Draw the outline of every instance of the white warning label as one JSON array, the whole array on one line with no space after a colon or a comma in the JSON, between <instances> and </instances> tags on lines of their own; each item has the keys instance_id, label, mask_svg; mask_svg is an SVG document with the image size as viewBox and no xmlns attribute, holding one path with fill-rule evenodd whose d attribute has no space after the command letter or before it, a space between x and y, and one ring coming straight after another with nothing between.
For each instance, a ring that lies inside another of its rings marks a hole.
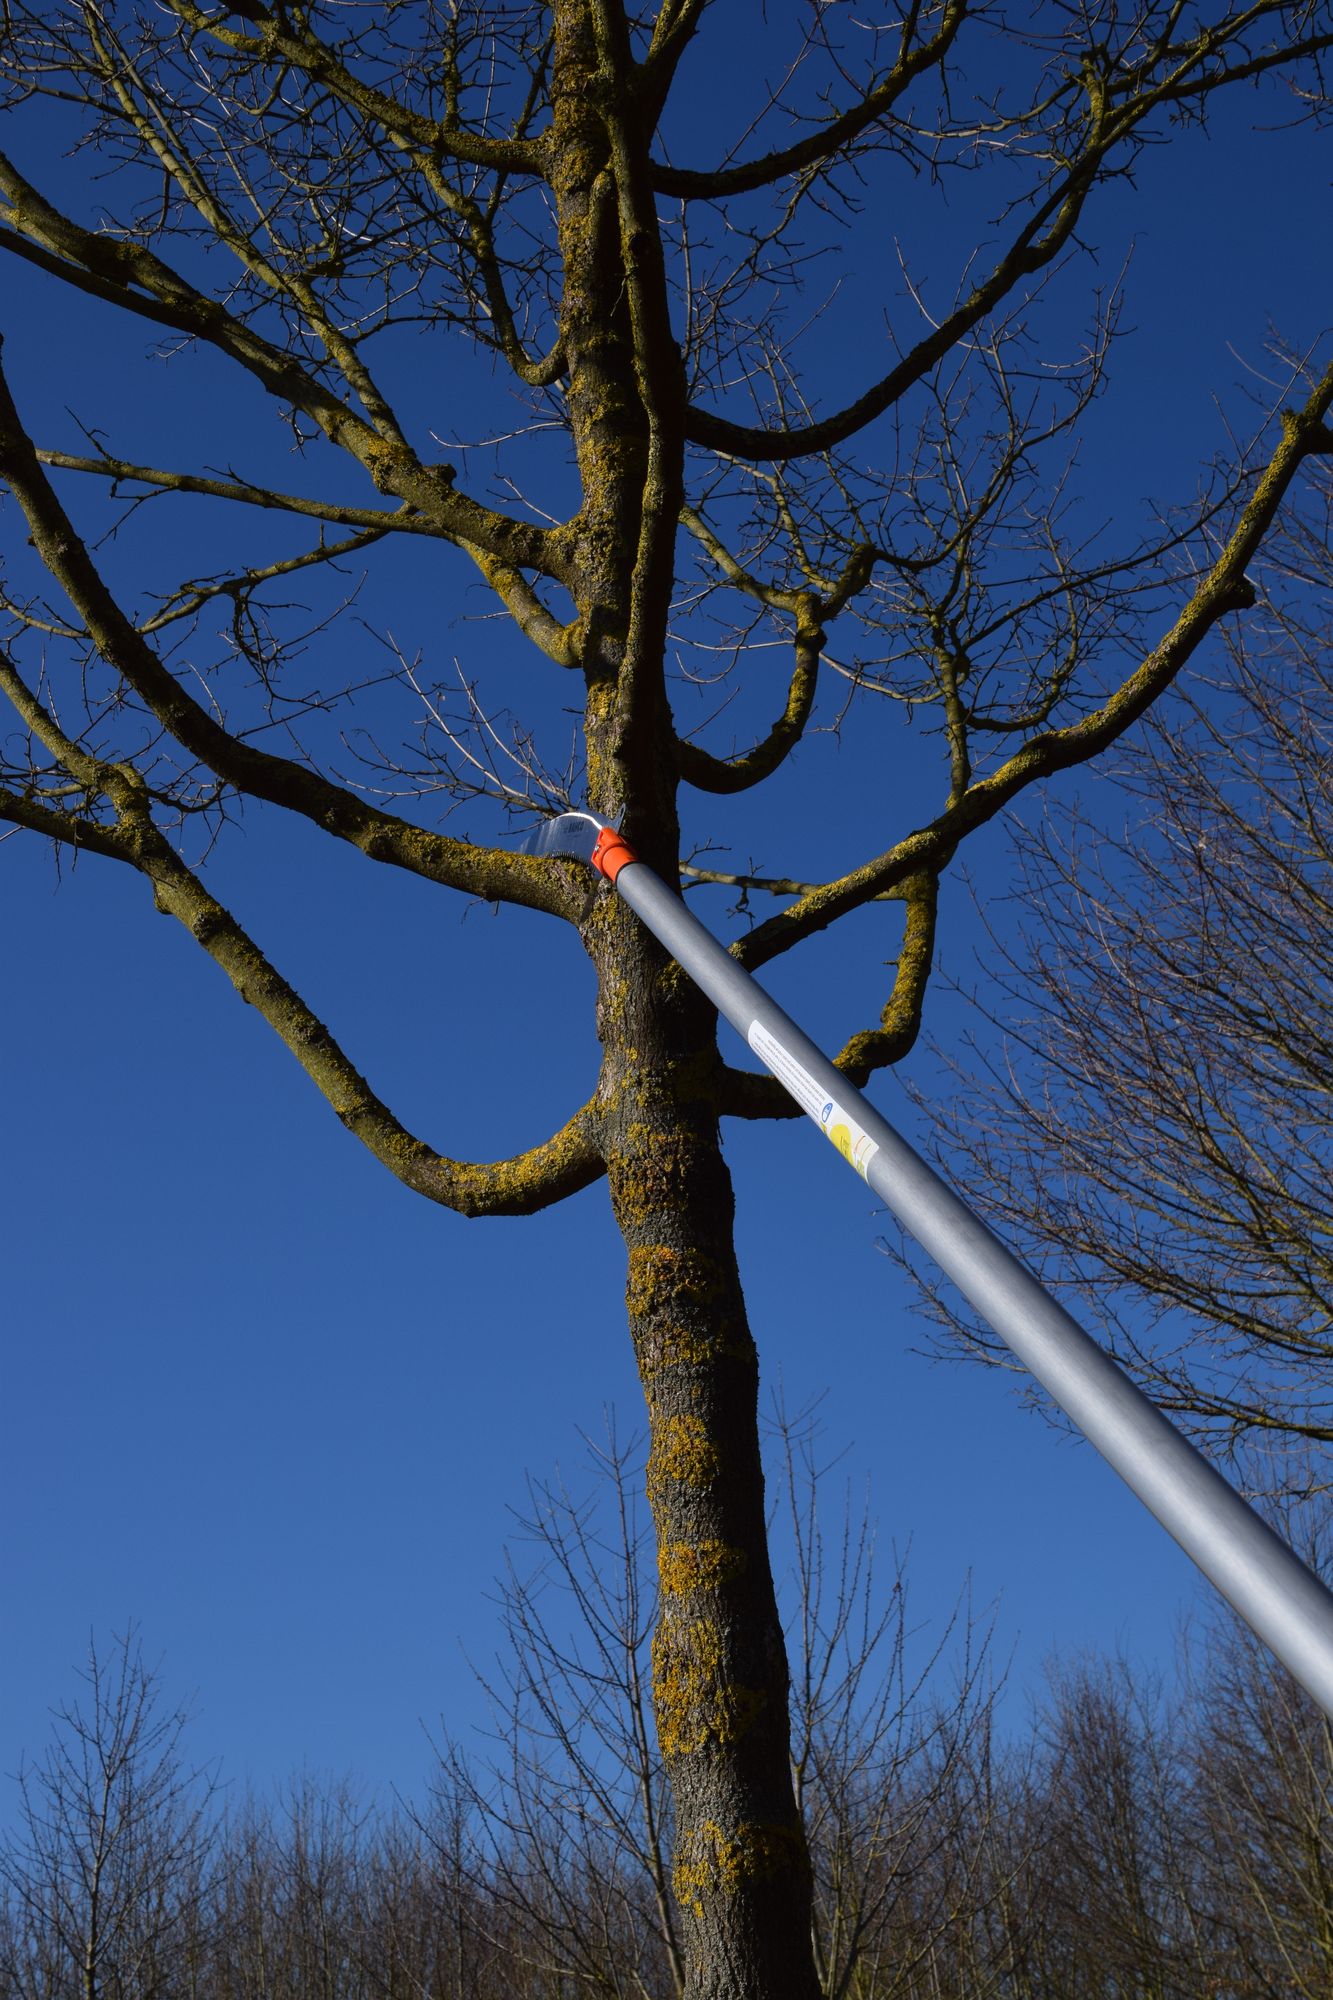
<instances>
[{"instance_id":1,"label":"white warning label","mask_svg":"<svg viewBox=\"0 0 1333 2000\"><path fill-rule=\"evenodd\" d=\"M753 1051L864 1179L878 1148L855 1118L834 1098L828 1096L809 1073L781 1042L756 1022L750 1028L747 1039Z\"/></svg>"}]
</instances>

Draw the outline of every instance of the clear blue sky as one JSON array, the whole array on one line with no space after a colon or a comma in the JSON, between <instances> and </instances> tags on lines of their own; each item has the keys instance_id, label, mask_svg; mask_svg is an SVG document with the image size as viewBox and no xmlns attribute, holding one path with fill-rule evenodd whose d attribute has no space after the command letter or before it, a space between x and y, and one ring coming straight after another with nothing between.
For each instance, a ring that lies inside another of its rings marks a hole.
<instances>
[{"instance_id":1,"label":"clear blue sky","mask_svg":"<svg viewBox=\"0 0 1333 2000\"><path fill-rule=\"evenodd\" d=\"M276 1041L176 926L155 916L141 882L91 858L57 882L47 851L25 835L0 844L6 975L0 987L0 1089L5 1113L0 1772L38 1746L88 1637L137 1621L173 1695L195 1694L197 1749L262 1785L301 1765L413 1790L428 1764L420 1722L464 1732L485 1713L466 1658L485 1664L497 1640L491 1586L525 1474L572 1466L608 1404L631 1429L640 1409L622 1313L623 1258L602 1187L534 1220L469 1223L403 1192L349 1139ZM881 1226L867 1195L805 1125L728 1130L743 1268L765 1371L794 1404L827 1389L823 1417L855 1480L868 1479L886 1540L912 1544L918 1614L942 1618L969 1574L977 1602L998 1601L999 1643L1021 1692L1053 1650L1116 1646L1164 1662L1194 1594L1188 1566L1092 1456L1024 1412L1008 1377L920 1360L913 1301L876 1245ZM571 936L544 917L476 908L340 851L309 828L254 811L217 856L216 883L406 1121L451 1153L491 1158L542 1137L583 1100L595 1072L588 971ZM1144 495L1188 500L1199 461L1225 444L1215 393L1245 427L1245 363L1260 364L1269 319L1300 340L1327 326L1327 163L1304 134L1229 141L1159 152L1089 214L1108 280L1135 243L1128 334L1078 472L1092 517L1132 519ZM44 442L79 448L73 413L104 425L126 456L227 459L246 413L274 426L260 399L224 390L204 366L146 374L120 329L28 274L4 270L0 304L7 365ZM865 747L822 739L770 803L701 802L692 829L785 872L836 868L903 826L903 786ZM413 547L381 564L362 604L367 618L491 678L518 711L536 667L496 625L457 623L456 569ZM816 1036L835 1042L873 1013L895 920L865 915L773 973L772 985ZM831 363L854 379L868 372L855 286L827 316ZM955 889L943 937L945 962L972 977L973 917ZM184 574L211 566L190 539L204 517L182 502L162 546ZM415 383L423 424L466 428L444 382ZM367 640L346 625L325 641L333 673ZM891 1075L871 1092L891 1118L906 1111ZM965 1011L941 997L936 1030L961 1033ZM980 867L984 889L1004 882L998 846ZM78 161L59 169L69 199L80 201ZM809 794L824 798L818 829L799 820ZM697 905L720 929L724 899Z\"/></svg>"}]
</instances>

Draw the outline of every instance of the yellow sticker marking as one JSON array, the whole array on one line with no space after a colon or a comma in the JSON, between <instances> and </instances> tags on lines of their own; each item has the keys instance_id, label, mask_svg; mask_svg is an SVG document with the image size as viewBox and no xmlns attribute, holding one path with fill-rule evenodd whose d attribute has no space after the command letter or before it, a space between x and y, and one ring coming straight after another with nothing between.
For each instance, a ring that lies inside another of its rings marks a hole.
<instances>
[{"instance_id":1,"label":"yellow sticker marking","mask_svg":"<svg viewBox=\"0 0 1333 2000\"><path fill-rule=\"evenodd\" d=\"M849 1111L834 1098L827 1096L818 1083L782 1043L757 1022L750 1027L747 1039L754 1052L863 1179L879 1148Z\"/></svg>"}]
</instances>

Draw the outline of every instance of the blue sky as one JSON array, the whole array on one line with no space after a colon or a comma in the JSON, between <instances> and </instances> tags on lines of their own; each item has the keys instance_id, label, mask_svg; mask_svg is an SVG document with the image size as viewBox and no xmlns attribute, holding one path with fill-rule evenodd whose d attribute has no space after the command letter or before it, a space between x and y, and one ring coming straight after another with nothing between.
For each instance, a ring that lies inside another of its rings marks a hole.
<instances>
[{"instance_id":1,"label":"blue sky","mask_svg":"<svg viewBox=\"0 0 1333 2000\"><path fill-rule=\"evenodd\" d=\"M140 881L89 858L57 882L49 855L26 835L0 845L7 970L0 992L4 1151L3 1673L0 1772L38 1748L88 1637L137 1622L173 1696L194 1696L197 1750L263 1786L301 1765L413 1790L429 1762L421 1723L464 1733L485 1715L468 1659L485 1666L498 1640L492 1586L525 1474L571 1469L610 1404L633 1429L640 1408L622 1315L623 1256L601 1187L533 1220L469 1223L407 1194L347 1137L279 1045L177 927L155 916ZM1195 1599L1190 1568L1100 1463L1025 1411L1009 1377L922 1360L913 1298L877 1247L882 1224L867 1193L804 1125L728 1129L743 1273L766 1376L795 1405L822 1394L827 1435L856 1483L868 1482L885 1540L910 1545L918 1616L941 1621L969 1576L977 1603L997 1603L998 1643L1021 1699L1053 1652L1112 1646L1163 1664ZM253 812L217 853L214 881L406 1121L451 1153L490 1158L541 1138L582 1101L595 1073L590 977L574 940L548 918L476 908L369 864L270 812ZM1138 188L1112 191L1088 224L1111 277L1134 244L1129 326L1077 475L1092 516L1130 521L1144 497L1188 499L1200 461L1226 443L1215 396L1245 428L1247 366L1261 367L1268 322L1308 340L1331 318L1312 248L1327 218L1327 167L1308 134L1220 132L1147 157ZM108 426L128 456L226 455L228 426L255 412L207 369L145 373L121 329L27 273L6 272L0 314L8 366L43 441L78 448L70 411ZM820 738L770 801L702 801L692 828L782 870L845 866L911 808L914 751L887 768L875 743ZM520 707L536 668L494 625L458 624L457 568L412 547L379 565L362 603L368 619L465 662ZM896 920L870 912L765 975L810 1033L833 1044L875 1011ZM859 272L827 319L831 368L864 374ZM946 903L945 964L975 980L980 941L967 892L953 887ZM156 552L198 573L201 513L184 506ZM969 1026L965 1005L940 993L932 1025L947 1041ZM321 644L337 672L366 639L345 625ZM972 865L985 896L1003 890L1002 843ZM900 1081L875 1081L874 1101L911 1124ZM86 198L77 161L55 168L71 202ZM440 385L424 375L412 385L425 423ZM723 929L723 898L695 905Z\"/></svg>"}]
</instances>

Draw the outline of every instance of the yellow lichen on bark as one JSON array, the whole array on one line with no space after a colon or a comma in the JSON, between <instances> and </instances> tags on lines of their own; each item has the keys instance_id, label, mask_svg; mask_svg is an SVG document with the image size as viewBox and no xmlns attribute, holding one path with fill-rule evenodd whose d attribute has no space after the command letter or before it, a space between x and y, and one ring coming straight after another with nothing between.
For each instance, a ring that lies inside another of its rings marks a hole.
<instances>
[{"instance_id":1,"label":"yellow lichen on bark","mask_svg":"<svg viewBox=\"0 0 1333 2000\"><path fill-rule=\"evenodd\" d=\"M697 1619L664 1629L654 1636L652 1651L655 1712L659 1744L666 1759L693 1754L711 1745L725 1746L739 1741L765 1703L764 1691L735 1684L726 1680L721 1629L714 1620Z\"/></svg>"},{"instance_id":2,"label":"yellow lichen on bark","mask_svg":"<svg viewBox=\"0 0 1333 2000\"><path fill-rule=\"evenodd\" d=\"M666 1481L673 1480L694 1490L703 1490L717 1475L720 1468L720 1452L700 1417L683 1413L654 1424L647 1476L650 1492L660 1492Z\"/></svg>"},{"instance_id":3,"label":"yellow lichen on bark","mask_svg":"<svg viewBox=\"0 0 1333 2000\"><path fill-rule=\"evenodd\" d=\"M795 1828L745 1821L729 1833L711 1818L682 1835L678 1858L673 1873L673 1884L678 1901L702 1921L705 1899L718 1893L733 1894L745 1884L789 1869L800 1842Z\"/></svg>"},{"instance_id":4,"label":"yellow lichen on bark","mask_svg":"<svg viewBox=\"0 0 1333 2000\"><path fill-rule=\"evenodd\" d=\"M668 1369L677 1368L696 1369L726 1357L742 1360L750 1358L751 1348L739 1341L728 1341L714 1329L701 1330L688 1324L670 1322L652 1329L648 1335L641 1338L637 1350L641 1376L649 1384Z\"/></svg>"},{"instance_id":5,"label":"yellow lichen on bark","mask_svg":"<svg viewBox=\"0 0 1333 2000\"><path fill-rule=\"evenodd\" d=\"M624 1128L618 1155L612 1162L613 1192L618 1220L631 1235L646 1235L653 1226L653 1218L673 1211L681 1189L710 1167L712 1146L696 1132L669 1128L669 1123L630 1117ZM622 1101L627 1111L650 1108L650 1093L640 1079L630 1080L622 1088Z\"/></svg>"},{"instance_id":6,"label":"yellow lichen on bark","mask_svg":"<svg viewBox=\"0 0 1333 2000\"><path fill-rule=\"evenodd\" d=\"M679 1598L705 1590L716 1589L736 1576L745 1568L745 1552L718 1540L709 1539L697 1543L675 1542L664 1545L659 1553L659 1577L663 1595L669 1598Z\"/></svg>"},{"instance_id":7,"label":"yellow lichen on bark","mask_svg":"<svg viewBox=\"0 0 1333 2000\"><path fill-rule=\"evenodd\" d=\"M670 1367L699 1368L724 1357L750 1359L753 1349L746 1339L729 1337L728 1319L714 1309L725 1287L714 1260L700 1253L659 1244L631 1248L628 1260L627 1306L635 1336L640 1371L645 1384Z\"/></svg>"}]
</instances>

